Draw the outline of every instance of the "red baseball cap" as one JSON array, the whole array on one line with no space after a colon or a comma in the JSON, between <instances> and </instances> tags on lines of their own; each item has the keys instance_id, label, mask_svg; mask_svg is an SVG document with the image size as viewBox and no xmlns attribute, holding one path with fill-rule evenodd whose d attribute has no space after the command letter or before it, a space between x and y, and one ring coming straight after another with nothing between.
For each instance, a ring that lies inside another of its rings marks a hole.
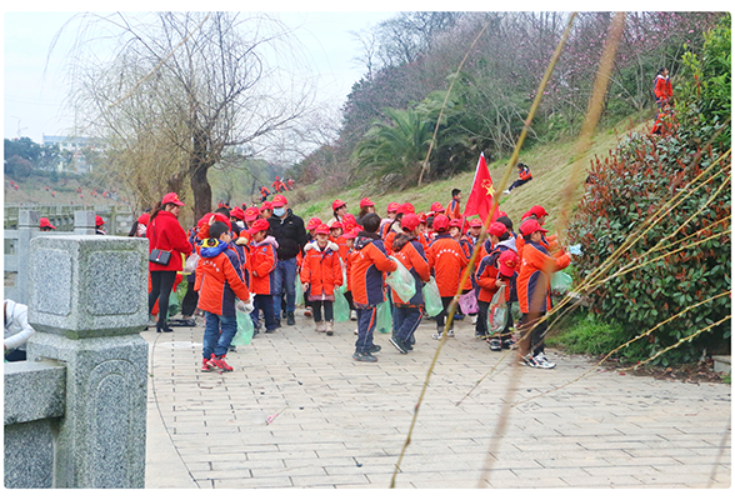
<instances>
[{"instance_id":1,"label":"red baseball cap","mask_svg":"<svg viewBox=\"0 0 735 500\"><path fill-rule=\"evenodd\" d=\"M262 212L257 208L259 207L248 207L244 212L242 220L247 222L251 222L257 220Z\"/></svg>"},{"instance_id":2,"label":"red baseball cap","mask_svg":"<svg viewBox=\"0 0 735 500\"><path fill-rule=\"evenodd\" d=\"M420 212L418 215L419 219L421 223L426 223L426 222L428 218L427 214L423 213L425 212Z\"/></svg>"},{"instance_id":3,"label":"red baseball cap","mask_svg":"<svg viewBox=\"0 0 735 500\"><path fill-rule=\"evenodd\" d=\"M325 224L321 224L315 229L315 234L318 234L329 235L330 228Z\"/></svg>"},{"instance_id":4,"label":"red baseball cap","mask_svg":"<svg viewBox=\"0 0 735 500\"><path fill-rule=\"evenodd\" d=\"M471 219L469 222L470 227L482 227L483 225L483 221L478 218L474 218L476 219Z\"/></svg>"},{"instance_id":5,"label":"red baseball cap","mask_svg":"<svg viewBox=\"0 0 735 500\"><path fill-rule=\"evenodd\" d=\"M488 228L488 233L497 237L501 237L503 235L508 231L507 227L503 224L499 222L493 222Z\"/></svg>"},{"instance_id":6,"label":"red baseball cap","mask_svg":"<svg viewBox=\"0 0 735 500\"><path fill-rule=\"evenodd\" d=\"M45 217L41 217L40 220L40 228L44 228L47 227L55 230L56 228L55 226L51 225L51 224L48 218Z\"/></svg>"},{"instance_id":7,"label":"red baseball cap","mask_svg":"<svg viewBox=\"0 0 735 500\"><path fill-rule=\"evenodd\" d=\"M537 218L548 215L544 208L539 205L535 205L527 212L523 215L523 219L530 215L534 215Z\"/></svg>"},{"instance_id":8,"label":"red baseball cap","mask_svg":"<svg viewBox=\"0 0 735 500\"><path fill-rule=\"evenodd\" d=\"M436 216L434 220L433 225L434 230L439 231L443 231L448 229L450 222L449 218L442 214Z\"/></svg>"},{"instance_id":9,"label":"red baseball cap","mask_svg":"<svg viewBox=\"0 0 735 500\"><path fill-rule=\"evenodd\" d=\"M352 229L352 230L344 234L343 236L346 240L353 239L357 238L358 234L356 233L358 233L357 229Z\"/></svg>"},{"instance_id":10,"label":"red baseball cap","mask_svg":"<svg viewBox=\"0 0 735 500\"><path fill-rule=\"evenodd\" d=\"M273 198L272 202L272 206L275 208L283 207L283 206L288 204L286 197L282 195L277 195Z\"/></svg>"},{"instance_id":11,"label":"red baseball cap","mask_svg":"<svg viewBox=\"0 0 735 500\"><path fill-rule=\"evenodd\" d=\"M264 219L257 219L253 224L251 228L246 231L248 234L253 235L261 231L267 231L270 226L268 221Z\"/></svg>"},{"instance_id":12,"label":"red baseball cap","mask_svg":"<svg viewBox=\"0 0 735 500\"><path fill-rule=\"evenodd\" d=\"M262 211L267 210L272 211L273 206L272 202L265 201L262 205L261 204L260 211Z\"/></svg>"},{"instance_id":13,"label":"red baseball cap","mask_svg":"<svg viewBox=\"0 0 735 500\"><path fill-rule=\"evenodd\" d=\"M420 224L420 220L418 216L412 213L404 215L401 221L401 225L402 229L409 231L413 231Z\"/></svg>"},{"instance_id":14,"label":"red baseball cap","mask_svg":"<svg viewBox=\"0 0 735 500\"><path fill-rule=\"evenodd\" d=\"M443 212L444 210L440 202L435 202L431 204L430 211L432 211L436 213L439 212Z\"/></svg>"},{"instance_id":15,"label":"red baseball cap","mask_svg":"<svg viewBox=\"0 0 735 500\"><path fill-rule=\"evenodd\" d=\"M146 212L142 213L137 220L137 222L144 225L148 225L148 224L150 220L150 214Z\"/></svg>"},{"instance_id":16,"label":"red baseball cap","mask_svg":"<svg viewBox=\"0 0 735 500\"><path fill-rule=\"evenodd\" d=\"M228 227L229 231L230 230L232 229L230 221L224 214L218 213L214 213L215 221L219 221L225 223Z\"/></svg>"},{"instance_id":17,"label":"red baseball cap","mask_svg":"<svg viewBox=\"0 0 735 500\"><path fill-rule=\"evenodd\" d=\"M310 230L318 228L318 226L322 224L322 221L318 218L313 218L309 220L309 221L306 228L308 230Z\"/></svg>"},{"instance_id":18,"label":"red baseball cap","mask_svg":"<svg viewBox=\"0 0 735 500\"><path fill-rule=\"evenodd\" d=\"M340 229L344 229L344 227L342 223L338 221L334 221L329 227L330 230L339 228Z\"/></svg>"},{"instance_id":19,"label":"red baseball cap","mask_svg":"<svg viewBox=\"0 0 735 500\"><path fill-rule=\"evenodd\" d=\"M178 206L185 206L185 204L179 200L179 198L177 194L172 192L165 195L162 200L161 204L164 205L171 203L172 203Z\"/></svg>"},{"instance_id":20,"label":"red baseball cap","mask_svg":"<svg viewBox=\"0 0 735 500\"><path fill-rule=\"evenodd\" d=\"M511 277L517 269L519 263L519 259L516 253L511 250L504 250L500 255L498 259L499 266L499 270L500 274L507 277Z\"/></svg>"},{"instance_id":21,"label":"red baseball cap","mask_svg":"<svg viewBox=\"0 0 735 500\"><path fill-rule=\"evenodd\" d=\"M241 221L244 220L245 213L242 209L242 208L235 206L230 212L231 217L235 217L237 219Z\"/></svg>"},{"instance_id":22,"label":"red baseball cap","mask_svg":"<svg viewBox=\"0 0 735 500\"><path fill-rule=\"evenodd\" d=\"M449 227L454 227L461 228L462 226L462 220L458 219L452 219L450 222Z\"/></svg>"},{"instance_id":23,"label":"red baseball cap","mask_svg":"<svg viewBox=\"0 0 735 500\"><path fill-rule=\"evenodd\" d=\"M101 226L105 224L105 223L101 216L97 215L96 217L95 215L95 225L97 226Z\"/></svg>"},{"instance_id":24,"label":"red baseball cap","mask_svg":"<svg viewBox=\"0 0 735 500\"><path fill-rule=\"evenodd\" d=\"M529 219L524 222L520 225L519 230L523 236L528 236L532 234L537 231L540 231L544 233L548 233L548 230L542 228L538 221L533 219Z\"/></svg>"},{"instance_id":25,"label":"red baseball cap","mask_svg":"<svg viewBox=\"0 0 735 500\"><path fill-rule=\"evenodd\" d=\"M360 209L371 206L375 206L375 204L368 198L363 198L360 202Z\"/></svg>"},{"instance_id":26,"label":"red baseball cap","mask_svg":"<svg viewBox=\"0 0 735 500\"><path fill-rule=\"evenodd\" d=\"M409 214L413 214L415 213L415 209L413 205L409 203L405 203L405 204L399 206L397 213Z\"/></svg>"},{"instance_id":27,"label":"red baseball cap","mask_svg":"<svg viewBox=\"0 0 735 500\"><path fill-rule=\"evenodd\" d=\"M399 210L400 206L398 203L394 202L390 202L387 207L387 212L396 212Z\"/></svg>"},{"instance_id":28,"label":"red baseball cap","mask_svg":"<svg viewBox=\"0 0 735 500\"><path fill-rule=\"evenodd\" d=\"M497 210L496 215L497 213L497 217L507 217L507 213L501 210Z\"/></svg>"},{"instance_id":29,"label":"red baseball cap","mask_svg":"<svg viewBox=\"0 0 735 500\"><path fill-rule=\"evenodd\" d=\"M332 204L332 209L335 210L343 206L346 206L346 203L341 200L337 199L336 198Z\"/></svg>"}]
</instances>

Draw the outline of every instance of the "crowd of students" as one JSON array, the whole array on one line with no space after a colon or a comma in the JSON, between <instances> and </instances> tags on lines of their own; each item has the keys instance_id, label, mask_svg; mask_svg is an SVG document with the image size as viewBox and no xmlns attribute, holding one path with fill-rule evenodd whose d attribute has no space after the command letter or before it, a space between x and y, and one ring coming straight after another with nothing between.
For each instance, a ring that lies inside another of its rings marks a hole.
<instances>
[{"instance_id":1,"label":"crowd of students","mask_svg":"<svg viewBox=\"0 0 735 500\"><path fill-rule=\"evenodd\" d=\"M341 286L351 311L351 318L357 322L354 360L375 362L381 347L373 342L379 309L387 301L392 319L391 345L404 355L413 351L416 330L426 314L423 287L433 279L441 297L442 311L432 317L437 329L432 338L442 340L452 301L473 293L479 308L473 319L476 338L487 341L491 350L517 349L521 364L538 368L554 368L544 353L545 322L539 321L551 306L550 275L570 264L570 256L543 227L547 214L541 206L533 206L521 219L517 234L508 215L500 210L497 220L490 224L473 272L460 291L458 287L481 233L483 220L461 218L461 190L454 190L447 208L434 202L427 212L417 212L411 203L388 203L382 218L371 199L362 199L358 217L348 213L347 203L336 199L332 205L333 217L325 223L314 217L306 223L292 212L283 194L260 206L222 207L206 215L188 232L168 226L182 204L173 192L168 194L142 227L152 250L160 248L197 260L181 310L186 317L197 306L205 315L202 370L233 370L225 359L237 329L236 310L251 314L256 334L276 332L283 317L294 325L295 293L304 293L305 315L313 317L315 332L334 335L334 301ZM508 304L518 302L522 316L517 325L508 313L504 331L489 336L487 328L488 310L494 296L501 293ZM165 265L151 263L150 311L157 300L161 311L166 311L165 296L176 274L153 276L172 267L180 270L184 262L181 257ZM416 292L408 301L385 284L386 275L397 270L399 261L411 275ZM164 230L157 230L151 222L162 216L167 220ZM169 331L162 313L157 324L161 331ZM446 338L455 337L453 326L446 328ZM464 319L459 311L453 319ZM520 341L515 346L512 334Z\"/></svg>"}]
</instances>

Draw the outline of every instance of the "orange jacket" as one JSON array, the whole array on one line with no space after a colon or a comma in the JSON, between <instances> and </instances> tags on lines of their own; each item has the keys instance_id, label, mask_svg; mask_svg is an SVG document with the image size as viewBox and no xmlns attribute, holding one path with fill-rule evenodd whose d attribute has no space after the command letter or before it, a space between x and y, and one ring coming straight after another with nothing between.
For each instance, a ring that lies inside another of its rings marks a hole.
<instances>
[{"instance_id":1,"label":"orange jacket","mask_svg":"<svg viewBox=\"0 0 735 500\"><path fill-rule=\"evenodd\" d=\"M444 215L448 217L450 220L455 219L462 219L461 209L459 201L453 198L446 207Z\"/></svg>"},{"instance_id":2,"label":"orange jacket","mask_svg":"<svg viewBox=\"0 0 735 500\"><path fill-rule=\"evenodd\" d=\"M194 289L199 292L199 298L197 306L200 310L227 317L235 316L235 297L247 302L250 295L241 271L239 259L235 251L225 243L215 239L211 239L204 242L200 250L201 257L197 267Z\"/></svg>"},{"instance_id":3,"label":"orange jacket","mask_svg":"<svg viewBox=\"0 0 735 500\"><path fill-rule=\"evenodd\" d=\"M383 273L395 271L397 266L394 262L388 259L383 242L377 235L361 231L355 241L351 265L350 288L356 308L364 309L368 307L373 307L385 301Z\"/></svg>"},{"instance_id":4,"label":"orange jacket","mask_svg":"<svg viewBox=\"0 0 735 500\"><path fill-rule=\"evenodd\" d=\"M544 313L552 308L550 289L550 282L551 274L567 267L570 263L569 255L565 254L557 258L552 257L543 245L531 242L526 242L521 259L521 268L516 281L516 286L520 306L522 314L528 314L532 311L536 313Z\"/></svg>"},{"instance_id":5,"label":"orange jacket","mask_svg":"<svg viewBox=\"0 0 735 500\"><path fill-rule=\"evenodd\" d=\"M654 87L654 91L657 101L666 100L670 100L673 96L673 92L671 83L669 77L665 77L661 75L657 75L655 79Z\"/></svg>"},{"instance_id":6,"label":"orange jacket","mask_svg":"<svg viewBox=\"0 0 735 500\"><path fill-rule=\"evenodd\" d=\"M275 289L275 276L273 272L278 262L276 254L277 243L272 236L268 236L261 243L251 242L250 246L251 266L251 291L258 295L272 295Z\"/></svg>"},{"instance_id":7,"label":"orange jacket","mask_svg":"<svg viewBox=\"0 0 735 500\"><path fill-rule=\"evenodd\" d=\"M532 179L532 176L529 168L527 167L523 167L519 173L519 176L521 180L528 180Z\"/></svg>"},{"instance_id":8,"label":"orange jacket","mask_svg":"<svg viewBox=\"0 0 735 500\"><path fill-rule=\"evenodd\" d=\"M310 296L333 296L335 287L341 286L343 281L341 264L338 252L339 248L337 244L328 241L326 246L322 249L316 242L307 244L305 248L306 254L303 261L300 277L302 283L307 283L311 286L309 292Z\"/></svg>"},{"instance_id":9,"label":"orange jacket","mask_svg":"<svg viewBox=\"0 0 735 500\"><path fill-rule=\"evenodd\" d=\"M453 297L458 294L458 287L463 272L468 263L468 261L459 243L446 233L436 237L429 247L428 254L428 259L429 267L433 269L435 274L436 282L442 297Z\"/></svg>"},{"instance_id":10,"label":"orange jacket","mask_svg":"<svg viewBox=\"0 0 735 500\"><path fill-rule=\"evenodd\" d=\"M497 280L503 280L506 286L504 295L507 302L511 300L512 292L515 288L515 282L516 272L511 278L499 276L499 272L497 260L501 253L508 249L516 251L513 240L504 240L494 247L489 254L482 258L476 270L475 277L480 289L478 300L486 302L490 302L499 288Z\"/></svg>"},{"instance_id":11,"label":"orange jacket","mask_svg":"<svg viewBox=\"0 0 735 500\"><path fill-rule=\"evenodd\" d=\"M429 265L424 253L422 244L416 239L410 239L405 235L400 235L395 240L393 244L393 256L399 260L411 273L414 277L416 289L416 294L412 297L408 303L405 303L395 291L392 291L393 301L396 306L406 305L415 307L424 304L422 291L423 283L428 282L431 276Z\"/></svg>"}]
</instances>

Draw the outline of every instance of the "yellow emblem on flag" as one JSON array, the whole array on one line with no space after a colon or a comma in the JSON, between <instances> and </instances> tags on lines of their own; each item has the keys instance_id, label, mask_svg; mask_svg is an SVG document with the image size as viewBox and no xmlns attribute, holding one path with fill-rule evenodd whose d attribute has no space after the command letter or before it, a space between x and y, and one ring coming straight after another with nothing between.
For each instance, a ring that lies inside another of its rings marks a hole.
<instances>
[{"instance_id":1,"label":"yellow emblem on flag","mask_svg":"<svg viewBox=\"0 0 735 500\"><path fill-rule=\"evenodd\" d=\"M494 198L495 190L492 182L490 179L486 179L482 182L481 186L486 190L486 195L489 196L493 196Z\"/></svg>"}]
</instances>

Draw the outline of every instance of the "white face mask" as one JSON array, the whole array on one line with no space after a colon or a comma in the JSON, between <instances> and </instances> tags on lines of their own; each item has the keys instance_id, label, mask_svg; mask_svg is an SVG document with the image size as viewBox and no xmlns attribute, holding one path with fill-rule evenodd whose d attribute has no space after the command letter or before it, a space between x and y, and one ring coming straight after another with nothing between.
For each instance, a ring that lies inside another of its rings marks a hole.
<instances>
[{"instance_id":1,"label":"white face mask","mask_svg":"<svg viewBox=\"0 0 735 500\"><path fill-rule=\"evenodd\" d=\"M278 207L273 209L273 214L278 217L282 217L286 212L285 208L283 207Z\"/></svg>"}]
</instances>

